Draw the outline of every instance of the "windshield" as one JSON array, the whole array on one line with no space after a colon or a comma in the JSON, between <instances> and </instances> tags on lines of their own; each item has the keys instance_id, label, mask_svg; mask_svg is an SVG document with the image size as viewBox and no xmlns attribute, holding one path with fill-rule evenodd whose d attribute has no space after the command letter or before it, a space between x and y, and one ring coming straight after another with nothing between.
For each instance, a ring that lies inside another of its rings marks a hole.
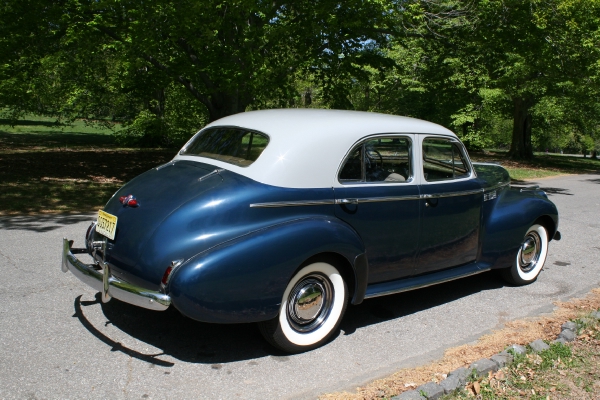
<instances>
[{"instance_id":1,"label":"windshield","mask_svg":"<svg viewBox=\"0 0 600 400\"><path fill-rule=\"evenodd\" d=\"M265 134L241 128L233 127L213 127L203 131L192 140L180 153L182 155L192 155L210 158L218 160L242 167L246 167L252 164L261 154L268 144L269 138Z\"/></svg>"}]
</instances>

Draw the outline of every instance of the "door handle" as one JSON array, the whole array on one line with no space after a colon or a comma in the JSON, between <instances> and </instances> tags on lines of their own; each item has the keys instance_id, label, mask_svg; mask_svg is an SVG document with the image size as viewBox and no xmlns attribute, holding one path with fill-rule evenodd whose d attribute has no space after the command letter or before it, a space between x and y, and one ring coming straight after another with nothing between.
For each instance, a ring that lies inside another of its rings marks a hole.
<instances>
[{"instance_id":1,"label":"door handle","mask_svg":"<svg viewBox=\"0 0 600 400\"><path fill-rule=\"evenodd\" d=\"M425 206L428 207L436 207L438 204L438 199L436 198L425 199Z\"/></svg>"},{"instance_id":2,"label":"door handle","mask_svg":"<svg viewBox=\"0 0 600 400\"><path fill-rule=\"evenodd\" d=\"M359 204L358 199L336 199L335 202L337 204Z\"/></svg>"}]
</instances>

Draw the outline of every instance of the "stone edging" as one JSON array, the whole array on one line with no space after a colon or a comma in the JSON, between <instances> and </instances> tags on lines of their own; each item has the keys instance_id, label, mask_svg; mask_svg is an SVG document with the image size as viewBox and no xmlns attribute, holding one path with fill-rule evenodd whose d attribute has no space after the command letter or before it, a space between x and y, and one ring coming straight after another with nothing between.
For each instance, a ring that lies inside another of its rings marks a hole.
<instances>
[{"instance_id":1,"label":"stone edging","mask_svg":"<svg viewBox=\"0 0 600 400\"><path fill-rule=\"evenodd\" d=\"M516 354L525 354L527 351L526 347L517 344L513 344L500 353L494 355L488 359L481 359L472 363L468 368L462 367L450 372L444 380L439 383L429 382L418 387L416 389L404 392L399 395L392 397L392 400L436 400L445 394L449 394L460 388L465 386L469 378L474 371L478 377L487 376L490 371L494 372L513 362L513 355L507 351L511 350ZM571 321L567 321L561 327L561 332L552 343L563 343L574 341L577 335L577 325ZM540 338L528 344L532 351L538 353L551 347ZM591 317L600 320L600 311L591 313Z\"/></svg>"}]
</instances>

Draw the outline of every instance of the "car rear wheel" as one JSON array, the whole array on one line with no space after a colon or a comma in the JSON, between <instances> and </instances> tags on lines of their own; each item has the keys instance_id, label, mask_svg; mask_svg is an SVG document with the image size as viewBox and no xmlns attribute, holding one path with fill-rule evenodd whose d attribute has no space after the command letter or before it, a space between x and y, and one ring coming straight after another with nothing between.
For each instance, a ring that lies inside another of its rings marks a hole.
<instances>
[{"instance_id":1,"label":"car rear wheel","mask_svg":"<svg viewBox=\"0 0 600 400\"><path fill-rule=\"evenodd\" d=\"M346 283L337 268L330 264L323 262L316 262L301 268L289 282L283 296L279 316L272 320L259 323L260 330L265 339L278 348L290 353L297 353L305 351L321 346L337 331L347 305L348 293Z\"/></svg>"},{"instance_id":2,"label":"car rear wheel","mask_svg":"<svg viewBox=\"0 0 600 400\"><path fill-rule=\"evenodd\" d=\"M548 235L546 229L541 225L535 224L530 227L526 233L523 241L517 253L516 258L512 267L507 269L503 270L503 277L510 283L517 285L525 285L534 282L537 278L543 267L546 258L548 246Z\"/></svg>"}]
</instances>

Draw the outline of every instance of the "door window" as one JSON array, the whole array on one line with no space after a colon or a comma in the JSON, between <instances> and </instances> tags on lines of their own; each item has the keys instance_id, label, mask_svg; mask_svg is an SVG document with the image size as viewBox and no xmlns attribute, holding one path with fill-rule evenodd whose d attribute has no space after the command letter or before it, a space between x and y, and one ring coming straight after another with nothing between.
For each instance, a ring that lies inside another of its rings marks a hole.
<instances>
[{"instance_id":1,"label":"door window","mask_svg":"<svg viewBox=\"0 0 600 400\"><path fill-rule=\"evenodd\" d=\"M433 182L465 178L469 177L471 173L468 162L458 143L448 139L436 138L426 138L423 142L423 171L425 180L429 182Z\"/></svg>"},{"instance_id":2,"label":"door window","mask_svg":"<svg viewBox=\"0 0 600 400\"><path fill-rule=\"evenodd\" d=\"M339 177L339 181L344 184L365 182L370 183L397 183L410 181L412 177L412 171L410 155L411 153L411 142L409 138L403 137L379 137L365 141L352 150L340 172Z\"/></svg>"}]
</instances>

